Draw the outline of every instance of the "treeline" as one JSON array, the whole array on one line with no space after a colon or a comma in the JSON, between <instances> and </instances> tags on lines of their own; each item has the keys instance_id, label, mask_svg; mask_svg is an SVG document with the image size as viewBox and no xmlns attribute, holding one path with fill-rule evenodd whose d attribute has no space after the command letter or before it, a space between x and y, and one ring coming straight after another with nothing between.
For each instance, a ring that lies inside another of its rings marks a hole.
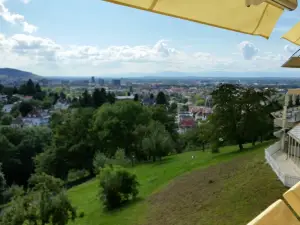
<instances>
[{"instance_id":1,"label":"treeline","mask_svg":"<svg viewBox=\"0 0 300 225\"><path fill-rule=\"evenodd\" d=\"M27 180L34 171L39 172L43 172L66 180L70 170L85 170L90 172L90 174L94 174L93 161L96 153L101 152L108 158L114 158L118 149L123 149L125 153L125 157L132 163L151 160L155 161L168 154L173 151L177 137L176 126L174 116L170 115L164 106L149 107L145 107L140 104L133 101L124 101L113 104L107 103L97 109L91 107L71 109L65 112L56 113L52 115L51 124L51 129L38 127L22 129L18 128L2 127L0 135L0 162L8 185L15 184L27 186Z\"/></svg>"},{"instance_id":2,"label":"treeline","mask_svg":"<svg viewBox=\"0 0 300 225\"><path fill-rule=\"evenodd\" d=\"M107 91L103 88L99 89L97 88L95 88L91 95L86 89L78 98L73 98L72 101L72 107L92 107L97 108L101 106L106 103L110 103L111 104L115 103L116 99L115 98L115 94L110 92L105 92Z\"/></svg>"},{"instance_id":3,"label":"treeline","mask_svg":"<svg viewBox=\"0 0 300 225\"><path fill-rule=\"evenodd\" d=\"M273 119L270 114L270 113L281 109L282 107L275 98L273 101L271 97L275 94L275 91L271 89L256 89L252 87L244 87L240 85L230 84L222 84L212 92L212 99L214 104L213 109L213 113L205 123L183 135L183 139L188 145L205 147L209 143L213 152L218 152L219 147L223 145L228 145L237 144L240 150L243 150L243 144L251 142L254 146L255 142L273 138L273 133L274 129L273 124Z\"/></svg>"},{"instance_id":4,"label":"treeline","mask_svg":"<svg viewBox=\"0 0 300 225\"><path fill-rule=\"evenodd\" d=\"M101 152L108 158L114 158L118 149L124 150L125 157L130 160L132 164L136 162L151 160L155 161L160 158L169 154L173 149L177 140L176 126L174 116L170 115L163 105L149 108L133 101L121 101L114 104L107 103L95 110L94 108L79 108L60 115L55 115L52 124L53 137L50 145L46 148L44 152L38 155L36 159L36 166L37 171L47 173L63 179L66 179L69 170L74 169L80 170L84 169L93 174L94 170L93 161L95 154Z\"/></svg>"},{"instance_id":5,"label":"treeline","mask_svg":"<svg viewBox=\"0 0 300 225\"><path fill-rule=\"evenodd\" d=\"M30 78L26 83L22 84L19 88L15 86L16 87L10 87L0 84L0 93L6 94L9 98L11 98L13 94L19 94L27 96L31 96L35 99L43 100L45 96L46 93L43 91L42 90L38 82L35 84Z\"/></svg>"}]
</instances>

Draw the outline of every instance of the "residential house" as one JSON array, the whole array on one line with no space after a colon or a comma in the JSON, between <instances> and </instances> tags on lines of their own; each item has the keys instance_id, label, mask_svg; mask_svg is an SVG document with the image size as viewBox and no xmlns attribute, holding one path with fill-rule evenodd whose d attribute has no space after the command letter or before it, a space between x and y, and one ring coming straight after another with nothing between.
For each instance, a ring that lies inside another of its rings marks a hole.
<instances>
[{"instance_id":1,"label":"residential house","mask_svg":"<svg viewBox=\"0 0 300 225\"><path fill-rule=\"evenodd\" d=\"M7 102L7 99L8 101L7 95L1 95L0 93L0 102Z\"/></svg>"},{"instance_id":2,"label":"residential house","mask_svg":"<svg viewBox=\"0 0 300 225\"><path fill-rule=\"evenodd\" d=\"M47 126L49 123L50 119L50 115L48 111L35 111L29 114L25 117L22 118L23 124L25 126Z\"/></svg>"},{"instance_id":3,"label":"residential house","mask_svg":"<svg viewBox=\"0 0 300 225\"><path fill-rule=\"evenodd\" d=\"M115 97L117 101L118 100L133 100L134 99L134 95L129 95L131 96L117 96Z\"/></svg>"},{"instance_id":4,"label":"residential house","mask_svg":"<svg viewBox=\"0 0 300 225\"><path fill-rule=\"evenodd\" d=\"M142 104L147 106L154 105L155 105L156 101L154 100L156 99L146 98L142 100Z\"/></svg>"},{"instance_id":5,"label":"residential house","mask_svg":"<svg viewBox=\"0 0 300 225\"><path fill-rule=\"evenodd\" d=\"M24 126L24 125L23 121L21 117L18 117L14 119L13 120L10 126L14 128L19 128Z\"/></svg>"},{"instance_id":6,"label":"residential house","mask_svg":"<svg viewBox=\"0 0 300 225\"><path fill-rule=\"evenodd\" d=\"M2 111L2 112L6 113L10 113L14 105L15 104L7 104L3 106Z\"/></svg>"},{"instance_id":7,"label":"residential house","mask_svg":"<svg viewBox=\"0 0 300 225\"><path fill-rule=\"evenodd\" d=\"M56 101L58 102L54 105L54 109L57 110L67 110L69 108L70 104L66 102Z\"/></svg>"}]
</instances>

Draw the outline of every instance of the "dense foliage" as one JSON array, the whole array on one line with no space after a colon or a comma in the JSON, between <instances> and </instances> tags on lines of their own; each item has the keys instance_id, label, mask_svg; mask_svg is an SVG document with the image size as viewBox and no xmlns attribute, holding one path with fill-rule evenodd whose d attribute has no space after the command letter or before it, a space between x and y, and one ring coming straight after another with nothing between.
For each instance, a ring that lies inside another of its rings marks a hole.
<instances>
[{"instance_id":1,"label":"dense foliage","mask_svg":"<svg viewBox=\"0 0 300 225\"><path fill-rule=\"evenodd\" d=\"M130 199L135 199L138 194L138 186L137 177L121 167L117 166L112 167L106 167L101 171L100 178L100 195L103 202L107 209L111 210L121 206L121 204Z\"/></svg>"},{"instance_id":2,"label":"dense foliage","mask_svg":"<svg viewBox=\"0 0 300 225\"><path fill-rule=\"evenodd\" d=\"M214 144L219 145L220 140L224 140L230 143L237 143L241 151L243 148L243 144L247 142L251 142L254 144L257 140L272 135L273 127L273 121L269 114L275 110L273 103L269 100L272 93L270 90L257 90L251 87L243 87L239 85L227 84L222 84L212 93L214 108L214 112L210 118L210 122L213 127L214 131L212 134L214 139Z\"/></svg>"},{"instance_id":3,"label":"dense foliage","mask_svg":"<svg viewBox=\"0 0 300 225\"><path fill-rule=\"evenodd\" d=\"M0 163L2 163L2 167L7 183L10 185L14 183L20 185L27 185L27 181L30 176L34 171L34 163L32 158L38 154L43 152L45 147L50 143L51 139L51 132L49 128L42 127L28 128L18 128L2 127L0 130Z\"/></svg>"},{"instance_id":4,"label":"dense foliage","mask_svg":"<svg viewBox=\"0 0 300 225\"><path fill-rule=\"evenodd\" d=\"M31 188L19 195L14 196L9 206L4 209L0 218L0 225L9 225L32 224L39 224L43 225L47 224L58 225L67 225L69 220L74 220L76 217L76 213L75 209L70 202L63 188L63 182L58 179L45 174L39 174L34 176L30 180L30 184Z\"/></svg>"}]
</instances>

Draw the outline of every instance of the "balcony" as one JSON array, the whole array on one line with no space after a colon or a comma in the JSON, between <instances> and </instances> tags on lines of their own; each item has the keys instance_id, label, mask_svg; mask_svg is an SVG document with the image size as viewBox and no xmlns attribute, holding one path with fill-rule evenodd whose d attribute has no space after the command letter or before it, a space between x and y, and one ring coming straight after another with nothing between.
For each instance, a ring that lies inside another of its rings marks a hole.
<instances>
[{"instance_id":1,"label":"balcony","mask_svg":"<svg viewBox=\"0 0 300 225\"><path fill-rule=\"evenodd\" d=\"M287 187L291 187L300 181L300 172L299 161L292 160L294 159L290 157L289 158L286 152L282 151L280 142L276 142L276 143L268 147L265 151L265 156L266 160L278 177L283 184Z\"/></svg>"},{"instance_id":2,"label":"balcony","mask_svg":"<svg viewBox=\"0 0 300 225\"><path fill-rule=\"evenodd\" d=\"M298 122L292 119L287 119L286 122L285 128L291 129L295 124L296 123ZM275 118L274 121L274 126L277 127L282 127L283 124L282 119L283 118Z\"/></svg>"}]
</instances>

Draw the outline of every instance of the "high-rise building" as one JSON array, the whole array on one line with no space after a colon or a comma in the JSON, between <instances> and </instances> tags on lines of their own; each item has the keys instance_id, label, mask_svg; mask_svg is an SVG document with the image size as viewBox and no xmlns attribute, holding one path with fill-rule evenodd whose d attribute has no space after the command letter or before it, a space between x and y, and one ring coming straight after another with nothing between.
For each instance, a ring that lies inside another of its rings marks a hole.
<instances>
[{"instance_id":1,"label":"high-rise building","mask_svg":"<svg viewBox=\"0 0 300 225\"><path fill-rule=\"evenodd\" d=\"M98 80L98 84L101 86L105 85L104 84L104 79L99 78Z\"/></svg>"},{"instance_id":2,"label":"high-rise building","mask_svg":"<svg viewBox=\"0 0 300 225\"><path fill-rule=\"evenodd\" d=\"M121 80L119 79L113 79L112 81L112 85L115 86L121 86Z\"/></svg>"}]
</instances>

